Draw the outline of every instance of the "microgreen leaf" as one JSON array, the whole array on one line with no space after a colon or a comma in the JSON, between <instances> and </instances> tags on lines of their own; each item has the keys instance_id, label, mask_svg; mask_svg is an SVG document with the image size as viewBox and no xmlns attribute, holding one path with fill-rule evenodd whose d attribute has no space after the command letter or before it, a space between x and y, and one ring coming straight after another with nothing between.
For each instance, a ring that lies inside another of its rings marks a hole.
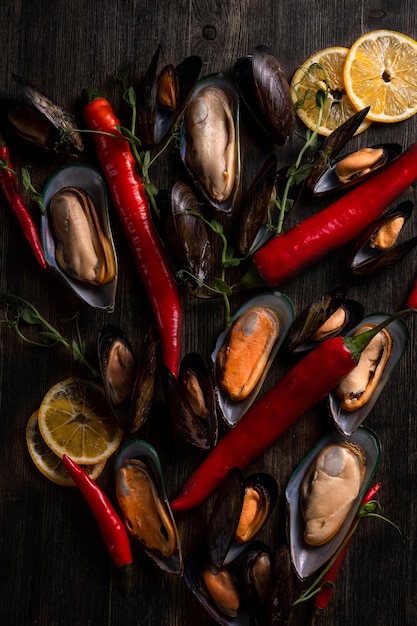
<instances>
[{"instance_id":1,"label":"microgreen leaf","mask_svg":"<svg viewBox=\"0 0 417 626\"><path fill-rule=\"evenodd\" d=\"M30 198L38 205L42 214L45 214L45 208L43 202L43 198L42 194L38 192L32 184L29 169L23 166L21 170L22 176L22 181L25 188L28 193Z\"/></svg>"},{"instance_id":2,"label":"microgreen leaf","mask_svg":"<svg viewBox=\"0 0 417 626\"><path fill-rule=\"evenodd\" d=\"M219 293L225 295L231 295L232 291L230 287L223 279L216 277L213 282L215 288L218 292Z\"/></svg>"}]
</instances>

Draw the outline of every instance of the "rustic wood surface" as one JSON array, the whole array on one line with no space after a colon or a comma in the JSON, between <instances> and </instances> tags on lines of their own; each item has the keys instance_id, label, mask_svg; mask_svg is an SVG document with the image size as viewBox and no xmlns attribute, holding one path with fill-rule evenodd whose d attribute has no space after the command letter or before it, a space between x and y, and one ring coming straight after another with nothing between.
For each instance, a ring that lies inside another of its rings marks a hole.
<instances>
[{"instance_id":1,"label":"rustic wood surface","mask_svg":"<svg viewBox=\"0 0 417 626\"><path fill-rule=\"evenodd\" d=\"M81 125L82 89L91 86L111 100L121 116L128 116L114 72L122 66L127 67L129 79L134 86L160 42L167 62L177 63L191 53L202 56L202 73L229 72L237 58L266 43L281 61L289 79L299 63L319 49L335 45L349 47L360 34L383 27L417 37L413 0L345 2L330 0L288 2L253 0L226 2L219 0L167 1L123 0L38 2L3 0L1 8L0 98L21 99L11 73L25 77L78 116ZM115 584L114 570L95 522L77 490L55 486L40 474L28 455L25 439L26 422L52 384L69 376L88 374L63 348L44 351L25 345L10 328L0 325L0 459L0 623L5 626L130 625L162 626L215 624L180 578L163 573L139 552L135 551L133 593L125 600ZM401 535L392 526L376 518L362 522L354 538L331 604L319 623L346 626L369 623L397 626L416 624L417 600L415 579L417 498L415 485L417 476L415 318L407 319L411 343L367 421L382 440L383 454L376 478L382 485L379 497L383 514L401 527ZM108 314L92 309L75 298L50 271L42 271L35 263L14 217L2 197L0 201L0 292L16 294L34 303L50 321L71 337L76 335L72 317L77 313L90 360L96 361L96 336L106 323L113 322L125 329L139 352L151 314L143 287L130 258L115 211L111 205L111 220L119 256L120 272L115 312ZM350 297L361 301L367 313L397 310L403 306L415 272L415 252L395 267L367 278L352 277L346 270L346 250L339 251L281 288L291 298L297 311L342 281L348 285ZM261 536L274 550L285 538L284 490L292 470L322 435L332 428L324 406L317 406L302 418L265 454L248 469L272 472L280 485L280 501ZM160 454L169 496L174 497L191 471L205 455L182 442L170 423L159 389L158 409L138 436L151 442ZM195 349L208 359L223 322L223 307L218 301L202 302L183 292L184 322L183 355ZM417 117L398 125L372 125L366 134L352 141L352 146L397 141L406 147L416 140ZM41 190L48 177L63 161L19 148L11 153L16 166L30 165L34 186ZM177 516L186 554L199 543L211 506L210 500L197 510ZM260 146L244 112L242 130L244 186L251 180L266 146ZM183 173L176 151L168 151L158 160L150 175L159 188L169 188ZM281 166L290 164L302 143L296 134L286 147L276 150ZM270 388L288 367L291 358L283 351L266 380L265 389ZM98 481L113 499L112 462ZM293 626L307 624L308 606L295 608ZM324 205L321 201L300 208L291 219L298 220ZM94 152L87 139L85 158L95 163ZM242 294L231 301L233 309L245 298ZM416 191L411 187L403 196L413 200ZM304 586L295 580L297 593ZM410 228L417 234L415 221Z\"/></svg>"}]
</instances>

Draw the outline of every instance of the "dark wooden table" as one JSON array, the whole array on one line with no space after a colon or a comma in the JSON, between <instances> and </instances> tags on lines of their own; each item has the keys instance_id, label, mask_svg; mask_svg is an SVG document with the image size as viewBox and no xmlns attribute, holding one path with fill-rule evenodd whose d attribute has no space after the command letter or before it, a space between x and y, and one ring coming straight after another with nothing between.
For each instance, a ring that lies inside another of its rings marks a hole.
<instances>
[{"instance_id":1,"label":"dark wooden table","mask_svg":"<svg viewBox=\"0 0 417 626\"><path fill-rule=\"evenodd\" d=\"M160 42L167 62L177 63L191 53L203 57L202 73L229 72L237 58L266 43L281 61L290 79L298 64L319 49L336 45L349 47L363 32L383 28L400 31L416 39L415 4L411 0L346 2L332 0L288 2L200 0L194 3L133 0L107 1L13 2L4 0L1 9L0 98L21 98L11 73L28 79L80 118L82 89L91 86L110 99L122 116L127 114L114 73L124 65L134 85ZM114 572L95 522L77 490L55 486L37 471L26 450L25 423L51 385L69 376L86 376L86 371L62 348L46 351L26 346L12 330L1 324L0 415L0 623L5 626L130 625L208 625L214 623L180 579L162 572L136 551L132 597L124 600L115 585ZM382 513L401 528L402 534L379 519L362 522L350 548L333 601L320 623L344 626L369 623L397 626L410 626L417 621L416 564L417 471L415 318L407 319L411 337L410 345L366 423L380 436L384 452L376 477L382 484L380 498ZM43 315L70 337L75 337L75 324L69 320L78 312L80 328L90 359L96 362L96 337L105 323L114 322L126 330L139 352L151 314L143 288L126 247L118 219L111 205L111 218L121 267L115 310L110 314L94 310L75 298L50 271L42 271L35 263L12 213L0 198L0 293L14 293L34 303ZM367 278L353 277L346 270L346 250L341 250L282 287L298 310L339 283L347 282L350 297L361 301L367 313L396 310L403 305L415 274L415 252L395 267ZM280 487L280 500L261 537L275 550L285 537L284 491L291 472L321 436L332 428L324 406L315 407L300 419L250 470L265 470L275 475ZM181 442L163 406L138 435L154 444L160 455L169 496L173 497L204 454ZM208 359L223 324L223 307L218 301L202 302L182 292L185 315L183 354L195 350ZM417 124L414 118L396 125L372 125L366 134L352 141L352 146L397 141L406 147L415 141ZM15 166L30 165L33 184L40 190L62 160L13 148ZM186 554L199 542L211 505L210 501L192 512L177 516ZM184 176L177 153L169 151L158 160L150 175L158 187L169 189L175 180ZM261 153L255 132L242 124L244 187L251 180ZM276 152L281 166L291 164L302 142L295 134L291 143ZM289 357L283 350L266 380L265 389L270 388L288 367ZM111 459L99 482L113 499ZM306 624L307 607L295 609L293 625ZM293 219L299 220L317 208L313 204L300 208ZM88 141L84 158L95 163L94 151ZM245 298L242 294L231 301L233 309ZM412 187L403 196L413 200ZM158 389L158 404L163 404L163 394Z\"/></svg>"}]
</instances>

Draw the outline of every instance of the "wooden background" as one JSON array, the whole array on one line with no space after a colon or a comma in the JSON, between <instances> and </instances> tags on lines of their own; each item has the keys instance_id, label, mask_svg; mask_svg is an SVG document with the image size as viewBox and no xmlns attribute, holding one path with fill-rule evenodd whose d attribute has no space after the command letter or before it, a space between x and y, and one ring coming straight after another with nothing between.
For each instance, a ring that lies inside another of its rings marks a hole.
<instances>
[{"instance_id":1,"label":"wooden background","mask_svg":"<svg viewBox=\"0 0 417 626\"><path fill-rule=\"evenodd\" d=\"M120 87L112 77L119 66L126 66L133 86L160 42L167 62L177 63L191 53L203 57L202 75L216 71L228 72L238 57L251 52L257 44L267 44L281 61L290 79L298 64L320 48L337 45L349 47L362 33L383 27L417 37L414 0L379 1L299 0L295 3L278 0L191 0L105 0L85 2L81 0L3 0L0 10L0 98L21 98L11 72L28 79L80 118L82 89L95 88L112 101L121 115L125 115ZM214 623L181 580L163 573L136 551L133 596L124 600L116 589L113 569L94 521L78 491L55 486L40 474L28 456L25 440L26 422L50 386L71 375L88 375L65 350L40 351L23 344L12 330L0 325L0 624L7 626L167 625L209 626ZM370 623L392 626L411 626L417 620L416 569L417 468L415 319L408 318L411 344L366 423L378 433L384 450L376 478L382 482L380 494L382 513L401 527L402 536L392 526L375 519L362 522L352 544L332 604L321 619L321 624L347 626ZM150 314L143 288L125 246L118 219L112 209L112 224L119 256L120 270L116 307L112 315L93 310L76 299L49 271L43 272L35 263L12 213L0 198L0 292L16 294L33 302L44 315L67 335L75 338L74 324L67 321L77 312L90 359L96 361L96 342L99 331L108 321L121 325L139 351ZM350 297L360 300L367 313L398 310L404 303L416 269L416 252L394 268L367 278L351 277L345 269L347 250L342 250L283 287L282 291L292 299L297 311L342 281L348 285ZM272 472L281 487L280 501L261 536L274 550L284 538L285 517L284 490L292 470L331 425L324 407L319 405L298 421L274 447L248 469ZM202 455L179 440L163 406L138 435L154 444L160 455L169 496L173 498ZM195 349L208 358L223 324L223 308L219 302L202 303L184 293L184 354ZM393 126L374 125L350 146L396 141L406 147L416 140L417 117ZM186 554L200 540L212 502L208 502L194 511L177 516ZM33 182L39 190L62 161L20 150L12 153L16 166L30 165ZM257 145L256 134L244 115L242 139L243 187L251 180L264 148ZM167 189L183 174L176 152L167 152L150 173L158 187ZM267 378L265 389L271 387L288 367L291 358L283 351ZM291 164L301 144L296 135L284 149L277 149L280 165ZM99 482L113 498L111 460ZM324 203L300 207L291 219L300 220ZM307 607L295 610L293 626L306 625ZM87 141L85 158L95 163L94 153ZM411 187L403 197L413 199L416 191ZM231 300L234 309L245 297ZM415 221L410 230L417 234Z\"/></svg>"}]
</instances>

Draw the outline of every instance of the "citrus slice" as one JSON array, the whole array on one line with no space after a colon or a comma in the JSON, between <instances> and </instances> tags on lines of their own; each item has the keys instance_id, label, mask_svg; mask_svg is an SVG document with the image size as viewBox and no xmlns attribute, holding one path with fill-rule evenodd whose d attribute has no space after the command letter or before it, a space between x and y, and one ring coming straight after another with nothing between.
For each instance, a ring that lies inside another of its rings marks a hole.
<instances>
[{"instance_id":1,"label":"citrus slice","mask_svg":"<svg viewBox=\"0 0 417 626\"><path fill-rule=\"evenodd\" d=\"M61 486L74 486L74 482L69 476L62 461L46 444L39 430L38 423L38 411L35 411L31 416L28 421L26 429L26 441L29 453L38 470L51 481ZM105 461L92 465L86 465L82 466L92 480L96 480L100 475L104 469L106 462Z\"/></svg>"},{"instance_id":2,"label":"citrus slice","mask_svg":"<svg viewBox=\"0 0 417 626\"><path fill-rule=\"evenodd\" d=\"M317 93L321 90L327 95L323 110L322 120L318 129L318 134L327 136L350 117L357 112L346 92L343 77L343 69L349 49L344 47L331 47L322 50L312 55L298 67L292 78L290 85L291 96L297 114L301 120L309 129L314 130L317 126L320 108L316 100ZM355 134L359 134L367 129L371 122L365 119Z\"/></svg>"},{"instance_id":3,"label":"citrus slice","mask_svg":"<svg viewBox=\"0 0 417 626\"><path fill-rule=\"evenodd\" d=\"M354 42L347 55L344 70L344 80L347 94L356 108L361 109L369 105L371 107L367 119L374 121L391 123L404 120L417 113L417 42L404 34L387 30L377 30L366 33Z\"/></svg>"},{"instance_id":4,"label":"citrus slice","mask_svg":"<svg viewBox=\"0 0 417 626\"><path fill-rule=\"evenodd\" d=\"M56 384L48 391L43 399L38 412L38 423L40 432L48 447L61 459L64 453L71 457L77 464L95 464L106 460L118 448L123 436L123 432L116 421L107 402L103 387L91 381L74 378L69 378Z\"/></svg>"}]
</instances>

